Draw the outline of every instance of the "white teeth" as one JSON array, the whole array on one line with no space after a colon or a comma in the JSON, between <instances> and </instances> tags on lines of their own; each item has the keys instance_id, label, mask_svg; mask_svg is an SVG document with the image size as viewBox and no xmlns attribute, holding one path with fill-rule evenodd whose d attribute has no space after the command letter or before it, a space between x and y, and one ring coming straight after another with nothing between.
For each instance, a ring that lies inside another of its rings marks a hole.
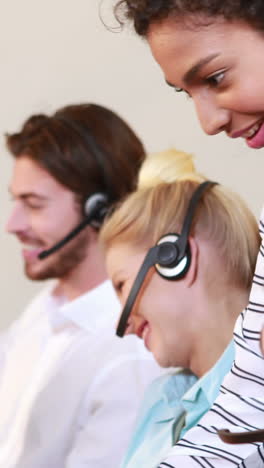
<instances>
[{"instance_id":1,"label":"white teeth","mask_svg":"<svg viewBox=\"0 0 264 468\"><path fill-rule=\"evenodd\" d=\"M27 250L37 250L39 247L32 245L33 246L29 245L26 245L25 248Z\"/></svg>"},{"instance_id":2,"label":"white teeth","mask_svg":"<svg viewBox=\"0 0 264 468\"><path fill-rule=\"evenodd\" d=\"M251 138L256 134L259 129L261 125L261 123L257 123L259 124L255 124L251 129L244 133L246 134L242 135L245 137L243 138Z\"/></svg>"}]
</instances>

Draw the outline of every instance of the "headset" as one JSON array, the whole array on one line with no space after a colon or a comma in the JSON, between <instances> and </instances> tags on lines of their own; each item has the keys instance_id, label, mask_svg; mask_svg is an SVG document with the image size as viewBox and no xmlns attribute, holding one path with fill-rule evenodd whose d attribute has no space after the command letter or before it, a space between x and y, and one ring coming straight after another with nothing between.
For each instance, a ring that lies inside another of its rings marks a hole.
<instances>
[{"instance_id":1,"label":"headset","mask_svg":"<svg viewBox=\"0 0 264 468\"><path fill-rule=\"evenodd\" d=\"M205 181L199 185L191 197L183 224L181 234L171 233L162 236L155 246L149 249L141 266L132 287L120 317L116 332L117 336L123 337L127 327L127 322L136 300L145 278L150 268L154 266L158 274L163 278L169 280L178 280L184 277L188 271L191 263L191 252L188 240L190 233L192 223L197 205L205 191L218 183L210 181Z\"/></svg>"},{"instance_id":2,"label":"headset","mask_svg":"<svg viewBox=\"0 0 264 468\"><path fill-rule=\"evenodd\" d=\"M85 201L83 205L83 211L84 219L61 240L50 248L41 252L37 257L42 260L46 258L60 249L74 238L88 225L89 225L96 229L100 227L109 209L112 199L112 192L103 163L102 156L102 150L90 131L79 122L77 123L64 116L58 115L55 117L77 133L86 144L88 148L92 148L92 152L101 170L103 176L106 192L96 192L91 194Z\"/></svg>"},{"instance_id":3,"label":"headset","mask_svg":"<svg viewBox=\"0 0 264 468\"><path fill-rule=\"evenodd\" d=\"M86 201L84 205L84 209L85 215L84 219L71 231L60 241L54 245L49 249L42 251L38 256L39 259L44 259L46 258L60 249L74 238L88 225L98 228L102 223L104 218L108 211L108 199L105 193L98 192L91 195Z\"/></svg>"}]
</instances>

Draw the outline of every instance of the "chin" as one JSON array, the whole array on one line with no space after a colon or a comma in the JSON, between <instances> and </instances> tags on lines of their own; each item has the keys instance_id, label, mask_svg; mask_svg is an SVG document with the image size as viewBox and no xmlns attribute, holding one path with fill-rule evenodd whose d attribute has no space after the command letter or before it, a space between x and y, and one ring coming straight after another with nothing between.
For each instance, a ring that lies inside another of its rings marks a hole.
<instances>
[{"instance_id":1,"label":"chin","mask_svg":"<svg viewBox=\"0 0 264 468\"><path fill-rule=\"evenodd\" d=\"M34 266L32 265L25 265L24 271L26 276L31 280L36 281L40 281L50 279L55 277L52 273L51 268L34 268Z\"/></svg>"},{"instance_id":2,"label":"chin","mask_svg":"<svg viewBox=\"0 0 264 468\"><path fill-rule=\"evenodd\" d=\"M156 355L157 354L153 353L155 359L159 365L161 367L166 368L171 367L171 365L169 361L168 357L165 356L160 354Z\"/></svg>"}]
</instances>

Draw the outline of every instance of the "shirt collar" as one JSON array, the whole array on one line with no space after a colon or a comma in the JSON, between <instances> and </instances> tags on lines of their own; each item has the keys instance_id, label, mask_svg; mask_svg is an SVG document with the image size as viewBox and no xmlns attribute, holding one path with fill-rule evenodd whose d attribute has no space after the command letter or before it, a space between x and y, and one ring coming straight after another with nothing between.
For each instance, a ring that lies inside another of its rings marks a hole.
<instances>
[{"instance_id":1,"label":"shirt collar","mask_svg":"<svg viewBox=\"0 0 264 468\"><path fill-rule=\"evenodd\" d=\"M188 370L182 369L178 369L172 374L167 374L155 380L150 387L151 391L149 391L147 395L148 401L148 407L151 407L153 412L155 415L155 422L160 423L174 421L184 410L181 401L182 397L189 387L196 382L197 378Z\"/></svg>"},{"instance_id":2,"label":"shirt collar","mask_svg":"<svg viewBox=\"0 0 264 468\"><path fill-rule=\"evenodd\" d=\"M183 404L185 408L189 410L189 404L197 403L200 398L206 398L210 406L211 407L216 397L215 392L215 388L221 385L223 379L226 374L230 369L234 356L234 344L232 340L221 356L213 367L190 388L184 395L182 399Z\"/></svg>"},{"instance_id":3,"label":"shirt collar","mask_svg":"<svg viewBox=\"0 0 264 468\"><path fill-rule=\"evenodd\" d=\"M187 394L187 389L197 381L197 377L193 374L192 374L190 370L180 368L173 374L165 380L162 391L163 396L162 397L168 406L175 406L175 401L179 401L186 392Z\"/></svg>"},{"instance_id":4,"label":"shirt collar","mask_svg":"<svg viewBox=\"0 0 264 468\"><path fill-rule=\"evenodd\" d=\"M60 312L65 319L69 320L82 329L95 333L99 330L110 325L114 326L120 311L120 303L109 279L92 290L72 301L64 305L60 308Z\"/></svg>"}]
</instances>

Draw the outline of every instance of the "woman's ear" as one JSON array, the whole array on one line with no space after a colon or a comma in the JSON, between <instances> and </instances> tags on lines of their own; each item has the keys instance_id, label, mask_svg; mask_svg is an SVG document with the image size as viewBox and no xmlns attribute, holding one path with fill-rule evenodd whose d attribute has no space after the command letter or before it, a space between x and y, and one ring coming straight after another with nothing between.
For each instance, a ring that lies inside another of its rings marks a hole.
<instances>
[{"instance_id":1,"label":"woman's ear","mask_svg":"<svg viewBox=\"0 0 264 468\"><path fill-rule=\"evenodd\" d=\"M192 286L196 279L198 274L198 269L199 251L199 247L197 242L195 238L190 236L188 240L191 253L191 261L189 269L185 277L186 283L188 287Z\"/></svg>"}]
</instances>

